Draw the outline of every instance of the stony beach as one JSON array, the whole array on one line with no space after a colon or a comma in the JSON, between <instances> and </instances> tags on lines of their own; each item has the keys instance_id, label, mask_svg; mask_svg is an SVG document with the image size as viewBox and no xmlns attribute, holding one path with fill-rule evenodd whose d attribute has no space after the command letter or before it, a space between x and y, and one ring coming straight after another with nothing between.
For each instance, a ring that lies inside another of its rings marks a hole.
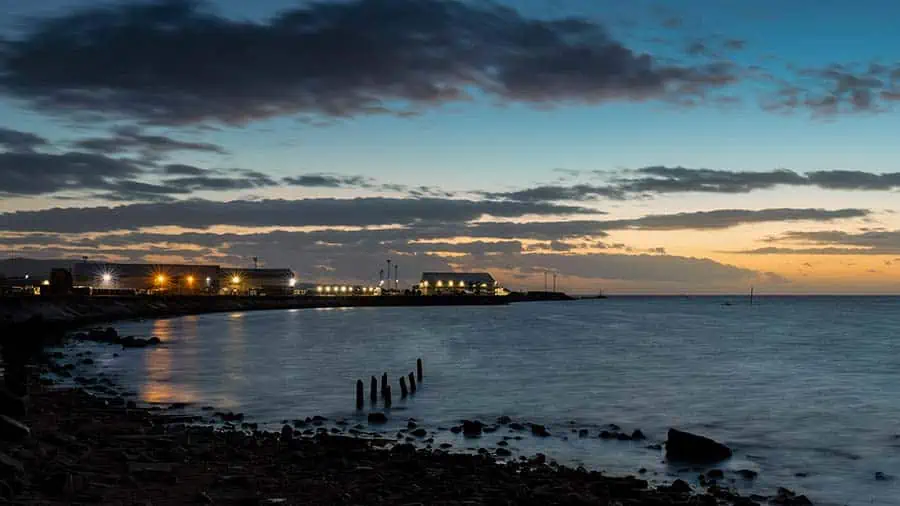
<instances>
[{"instance_id":1,"label":"stony beach","mask_svg":"<svg viewBox=\"0 0 900 506\"><path fill-rule=\"evenodd\" d=\"M2 406L4 414L0 434L7 442L0 453L0 496L14 504L325 504L472 505L476 504L667 505L746 505L770 503L789 506L811 504L807 498L782 489L769 496L740 497L727 488L727 481L711 470L698 486L679 481L657 486L639 476L611 477L601 473L559 466L542 455L499 461L510 455L502 448L484 449L477 455L453 454L451 449L414 447L405 440L414 434L421 441L429 432L412 424L394 440L378 433L380 416L358 425L321 418L291 421L279 432L259 432L239 414L215 412L213 408L204 408L205 417L192 416L181 406L140 406L105 378L82 378L83 388L61 387L45 373L53 372L65 375L65 367L56 362L61 356L38 352L25 369L7 367ZM486 424L470 420L453 429L476 433ZM13 378L17 370L26 380L20 383ZM497 420L500 425L513 425L515 421ZM530 428L535 437L540 437L540 429Z\"/></svg>"}]
</instances>

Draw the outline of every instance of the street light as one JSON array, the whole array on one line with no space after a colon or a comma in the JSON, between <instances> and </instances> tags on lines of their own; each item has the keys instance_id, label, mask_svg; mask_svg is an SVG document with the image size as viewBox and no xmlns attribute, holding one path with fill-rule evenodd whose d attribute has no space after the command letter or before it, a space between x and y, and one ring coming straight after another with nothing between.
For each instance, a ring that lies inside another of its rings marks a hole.
<instances>
[{"instance_id":1,"label":"street light","mask_svg":"<svg viewBox=\"0 0 900 506\"><path fill-rule=\"evenodd\" d=\"M166 276L162 274L158 274L155 279L157 284L161 285L165 284L166 280Z\"/></svg>"},{"instance_id":2,"label":"street light","mask_svg":"<svg viewBox=\"0 0 900 506\"><path fill-rule=\"evenodd\" d=\"M295 278L291 278L288 283L289 287L293 288L294 287L296 286L297 281Z\"/></svg>"},{"instance_id":3,"label":"street light","mask_svg":"<svg viewBox=\"0 0 900 506\"><path fill-rule=\"evenodd\" d=\"M194 282L194 278L192 275L188 275L190 276L187 276L186 281L188 285L189 286L193 286Z\"/></svg>"},{"instance_id":4,"label":"street light","mask_svg":"<svg viewBox=\"0 0 900 506\"><path fill-rule=\"evenodd\" d=\"M232 277L231 280L233 284L240 284L241 280L240 276L236 275Z\"/></svg>"},{"instance_id":5,"label":"street light","mask_svg":"<svg viewBox=\"0 0 900 506\"><path fill-rule=\"evenodd\" d=\"M102 276L102 280L104 284L108 284L110 283L112 279L112 275L109 273L103 273Z\"/></svg>"}]
</instances>

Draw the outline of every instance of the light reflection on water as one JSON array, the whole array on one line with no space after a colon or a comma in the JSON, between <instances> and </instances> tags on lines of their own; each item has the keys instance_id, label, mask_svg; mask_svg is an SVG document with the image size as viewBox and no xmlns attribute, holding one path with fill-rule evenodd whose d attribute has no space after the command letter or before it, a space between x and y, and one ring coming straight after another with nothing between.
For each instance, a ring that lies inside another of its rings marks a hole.
<instances>
[{"instance_id":1,"label":"light reflection on water","mask_svg":"<svg viewBox=\"0 0 900 506\"><path fill-rule=\"evenodd\" d=\"M809 494L817 503L900 504L900 481L874 482L875 471L900 475L900 449L893 438L900 415L900 362L895 332L900 325L900 298L761 299L759 305L722 307L718 299L611 299L600 301L463 308L351 308L207 315L118 325L121 334L161 337L166 346L124 351L114 359L109 348L102 363L147 402L194 402L247 413L257 421L270 422L316 415L353 418L354 381L388 372L397 391L396 378L413 370L418 356L425 359L426 382L414 399L395 401L395 421L416 417L430 427L451 425L463 417L491 420L500 415L548 424L556 435L567 434L569 419L595 429L612 422L626 429L640 428L655 440L662 440L669 425L701 432L730 443L738 452L730 467L760 470L756 491L771 493L775 485L786 485ZM660 463L660 454L637 444L554 438L539 440L528 438L514 445L524 453L543 451L558 458L625 473L643 467L663 473L675 471ZM811 474L807 479L793 476L797 471Z\"/></svg>"}]
</instances>

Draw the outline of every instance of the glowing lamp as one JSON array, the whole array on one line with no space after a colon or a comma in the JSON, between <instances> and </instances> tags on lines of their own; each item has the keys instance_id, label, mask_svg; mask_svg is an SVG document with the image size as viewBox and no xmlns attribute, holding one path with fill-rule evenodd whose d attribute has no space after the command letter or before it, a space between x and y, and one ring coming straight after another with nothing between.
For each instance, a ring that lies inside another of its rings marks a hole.
<instances>
[{"instance_id":1,"label":"glowing lamp","mask_svg":"<svg viewBox=\"0 0 900 506\"><path fill-rule=\"evenodd\" d=\"M232 277L231 280L233 284L240 284L241 280L240 276L235 275L235 276Z\"/></svg>"}]
</instances>

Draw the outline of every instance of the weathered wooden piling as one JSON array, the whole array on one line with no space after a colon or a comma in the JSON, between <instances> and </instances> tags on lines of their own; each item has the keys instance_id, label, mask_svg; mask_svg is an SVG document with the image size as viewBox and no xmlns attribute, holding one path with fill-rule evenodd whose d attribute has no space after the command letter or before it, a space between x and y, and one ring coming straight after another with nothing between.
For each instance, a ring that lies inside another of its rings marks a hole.
<instances>
[{"instance_id":1,"label":"weathered wooden piling","mask_svg":"<svg viewBox=\"0 0 900 506\"><path fill-rule=\"evenodd\" d=\"M417 380L421 383L423 379L423 363L421 358L417 358Z\"/></svg>"},{"instance_id":2,"label":"weathered wooden piling","mask_svg":"<svg viewBox=\"0 0 900 506\"><path fill-rule=\"evenodd\" d=\"M358 380L356 386L356 405L358 410L363 409L364 405L364 385L362 380Z\"/></svg>"},{"instance_id":3,"label":"weathered wooden piling","mask_svg":"<svg viewBox=\"0 0 900 506\"><path fill-rule=\"evenodd\" d=\"M415 393L417 389L415 376L413 372L410 372L408 376L410 384L410 393Z\"/></svg>"},{"instance_id":4,"label":"weathered wooden piling","mask_svg":"<svg viewBox=\"0 0 900 506\"><path fill-rule=\"evenodd\" d=\"M402 376L401 376L399 381L401 389L401 398L403 398L407 397L408 393L406 382L406 379Z\"/></svg>"},{"instance_id":5,"label":"weathered wooden piling","mask_svg":"<svg viewBox=\"0 0 900 506\"><path fill-rule=\"evenodd\" d=\"M372 403L377 402L378 396L377 391L378 393L378 385L376 377L372 375L370 382L370 399Z\"/></svg>"},{"instance_id":6,"label":"weathered wooden piling","mask_svg":"<svg viewBox=\"0 0 900 506\"><path fill-rule=\"evenodd\" d=\"M382 390L384 401L384 408L390 408L392 404L391 387L390 385L386 385Z\"/></svg>"},{"instance_id":7,"label":"weathered wooden piling","mask_svg":"<svg viewBox=\"0 0 900 506\"><path fill-rule=\"evenodd\" d=\"M385 391L388 387L388 379L386 371L382 376L381 381L381 387L382 397L386 396L385 395Z\"/></svg>"}]
</instances>

